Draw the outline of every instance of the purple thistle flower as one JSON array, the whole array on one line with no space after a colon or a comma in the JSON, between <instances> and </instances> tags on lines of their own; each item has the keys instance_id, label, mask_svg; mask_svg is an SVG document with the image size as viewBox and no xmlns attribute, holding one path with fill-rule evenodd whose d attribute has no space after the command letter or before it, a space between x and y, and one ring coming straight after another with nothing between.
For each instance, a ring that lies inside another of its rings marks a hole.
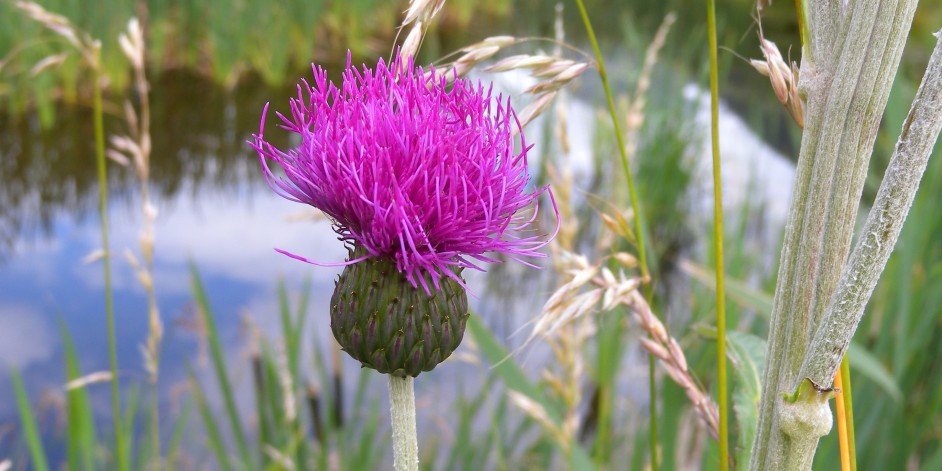
<instances>
[{"instance_id":1,"label":"purple thistle flower","mask_svg":"<svg viewBox=\"0 0 942 471\"><path fill-rule=\"evenodd\" d=\"M344 262L344 266L371 257L389 257L412 285L430 292L423 273L428 273L436 290L443 275L462 283L454 268L482 269L474 261L497 262L489 253L499 253L533 267L521 257L544 257L540 250L555 234L536 234L539 196L550 188L528 189L527 147L510 100L492 96L492 88L457 78L450 86L445 79L413 66L411 59L404 68L397 57L388 67L381 58L373 71L365 66L361 71L350 65L349 57L340 88L327 79L327 71L315 65L313 87L306 80L298 86L298 96L290 101L290 116L277 113L282 122L280 127L300 136L300 145L282 152L263 139L268 104L263 113L260 131L249 144L257 151L270 188L285 198L314 206L329 215L341 239L363 248L369 255ZM282 167L285 176L276 176L269 165L273 162ZM326 265L280 250L283 254L312 264ZM521 152L514 151L515 134L520 134Z\"/></svg>"}]
</instances>

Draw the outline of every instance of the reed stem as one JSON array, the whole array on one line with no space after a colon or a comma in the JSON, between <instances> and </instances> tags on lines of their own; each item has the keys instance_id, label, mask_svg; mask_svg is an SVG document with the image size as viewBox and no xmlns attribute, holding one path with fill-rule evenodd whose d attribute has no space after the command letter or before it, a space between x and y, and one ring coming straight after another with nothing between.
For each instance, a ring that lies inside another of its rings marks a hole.
<instances>
[{"instance_id":1,"label":"reed stem","mask_svg":"<svg viewBox=\"0 0 942 471\"><path fill-rule=\"evenodd\" d=\"M710 76L712 162L714 193L714 248L716 287L717 360L719 424L720 470L725 471L729 469L728 403L726 349L725 282L724 278L723 225L721 162L719 143L718 86L718 67L715 8L715 0L707 0Z\"/></svg>"},{"instance_id":2,"label":"reed stem","mask_svg":"<svg viewBox=\"0 0 942 471\"><path fill-rule=\"evenodd\" d=\"M115 440L115 455L118 469L122 471L129 469L124 440L121 412L116 337L115 319L111 281L108 212L108 194L103 123L103 113L100 78L100 45L93 50L95 62L93 77L94 83L93 111L94 133L96 152L97 175L99 186L99 202L100 224L102 240L105 301L112 400L112 415Z\"/></svg>"}]
</instances>

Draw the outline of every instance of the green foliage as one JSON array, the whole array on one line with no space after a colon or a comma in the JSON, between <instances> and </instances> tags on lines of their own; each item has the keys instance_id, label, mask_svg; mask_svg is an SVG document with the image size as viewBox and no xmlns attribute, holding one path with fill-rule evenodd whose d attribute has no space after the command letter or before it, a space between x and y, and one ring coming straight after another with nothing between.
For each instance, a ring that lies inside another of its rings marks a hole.
<instances>
[{"instance_id":1,"label":"green foliage","mask_svg":"<svg viewBox=\"0 0 942 471\"><path fill-rule=\"evenodd\" d=\"M510 352L505 349L493 334L477 317L472 315L468 320L467 327L468 331L478 344L484 357L493 364L494 371L504 382L508 388L521 394L536 404L545 412L546 416L555 428L561 428L561 422L562 414L560 410L560 405L554 402L536 385L529 380L526 374L513 359ZM576 471L595 469L585 449L577 443L571 443L569 450L562 450L568 457L568 468ZM551 440L554 445L563 446L564 444Z\"/></svg>"},{"instance_id":2,"label":"green foliage","mask_svg":"<svg viewBox=\"0 0 942 471\"><path fill-rule=\"evenodd\" d=\"M227 363L224 358L218 332L208 299L195 265L191 263L191 288L196 301L199 313L207 331L207 340L211 354L213 369L217 381L217 385L223 396L225 409L232 436L236 443L239 455L244 465L250 467L254 462L250 455L241 418L234 399L233 384L228 377Z\"/></svg>"},{"instance_id":3,"label":"green foliage","mask_svg":"<svg viewBox=\"0 0 942 471\"><path fill-rule=\"evenodd\" d=\"M736 462L743 466L748 463L751 455L751 448L754 438L758 421L758 409L761 393L762 368L765 364L766 343L764 339L750 334L731 330L728 334L729 345L729 354L732 360L735 372L733 388L734 392L731 397L736 418L737 432L738 437L735 450Z\"/></svg>"},{"instance_id":4,"label":"green foliage","mask_svg":"<svg viewBox=\"0 0 942 471\"><path fill-rule=\"evenodd\" d=\"M41 438L39 434L34 412L32 407L21 376L18 370L14 368L10 371L18 410L23 431L23 436L29 449L30 454L33 466L38 471L48 471L49 467Z\"/></svg>"},{"instance_id":5,"label":"green foliage","mask_svg":"<svg viewBox=\"0 0 942 471\"><path fill-rule=\"evenodd\" d=\"M280 332L278 339L260 339L249 386L236 384L231 373L238 360L225 357L209 300L194 263L192 270L192 293L206 327L212 362L209 379L190 369L191 396L161 429L172 427L164 453L166 464L180 463L192 444L205 447L213 466L223 469L282 469L279 458L302 464L295 469L327 469L335 458L340 469L378 469L387 457L388 439L381 402L369 392L369 372L346 378L332 345L320 345L317 338L304 339L311 287L306 282L295 305L283 281L278 284ZM433 435L422 447L423 470L546 469L565 463L565 469L640 469L645 465L648 427L658 425L662 469L675 469L696 458L703 469L715 469L719 454L712 442L691 451L690 402L683 390L662 378L654 404L658 413L655 425L646 421L647 408L631 403L618 379L636 365L627 365L637 334L619 311L597 318L599 328L586 351L590 383L585 406L599 424L566 450L542 424L521 415L506 393L513 390L542 407L554 426L561 426L563 406L476 316L468 320L468 331L491 368L477 377L460 380L480 387L447 400L454 410L451 441ZM935 156L889 266L849 352L854 373L859 461L874 469L900 469L913 462L927 469L942 468L938 417L942 415L942 366L942 291L942 224L936 200L942 192L942 156ZM272 84L285 81L312 61L343 62L347 48L355 56L387 54L403 3L368 0L341 2L298 0L275 2L146 1L149 12L149 66L156 74L175 67L195 70L230 88L249 72ZM679 90L704 70L702 17L682 14L656 68L645 121L638 134L636 177L644 219L655 282L659 289L655 304L687 355L690 367L708 391L715 386L712 323L715 291L711 256L701 256L682 271L697 283L688 291L671 286L683 248L708 240L690 226L685 200L690 182L690 126ZM771 305L770 288L774 274L747 245L748 221L762 208L746 207L725 234L730 325L729 352L734 365L731 389L736 423L732 437L737 464L743 466L749 459L764 352L763 336ZM82 102L89 96L87 70L74 53L54 70L32 77L29 69L38 61L68 47L0 0L0 107L16 111L31 107L44 125L56 123L55 101ZM611 34L602 44L630 49L628 72L610 77L616 98L633 89L640 55L667 9L687 4L676 0L667 2L637 2L598 20ZM88 470L113 466L114 442L97 430L86 387L66 391L65 459L69 469ZM127 2L108 2L108 16L73 1L55 0L42 3L104 41L103 67L114 91L126 85L126 63L113 40L134 12ZM773 123L780 111L763 80L722 52L720 69L729 83L762 83L762 89L747 85L721 89L768 136L780 128ZM869 201L905 114L914 88L905 68L890 101L865 201ZM460 29L477 15L507 15L510 2L448 0L448 24L434 27L426 43L436 53L452 50L444 29ZM18 372L12 375L24 442L35 470L49 470L41 434ZM623 209L628 201L610 158L618 149L610 126L598 142L600 197ZM138 469L145 469L149 443L134 443L143 397L133 387L121 416L125 451ZM720 43L754 57L753 40L739 41L753 21L746 15L720 13ZM767 34L784 46L798 37L774 35L789 30L789 3L777 2ZM62 329L67 381L81 377L77 354L67 331ZM837 460L834 437L826 437L816 458L819 469L833 469ZM240 388L251 388L254 410L239 410L236 400ZM581 236L591 234L594 214L583 214ZM552 21L550 14L512 20L540 24ZM589 8L612 8L607 2L587 1ZM569 11L568 31L580 29ZM746 12L751 2L736 0Z\"/></svg>"},{"instance_id":6,"label":"green foliage","mask_svg":"<svg viewBox=\"0 0 942 471\"><path fill-rule=\"evenodd\" d=\"M85 387L66 390L66 398L67 430L66 434L69 469L80 471L92 471L97 468L96 464L97 434L89 396ZM74 381L81 376L77 353L72 339L64 323L60 324L66 367L66 375L67 381Z\"/></svg>"}]
</instances>

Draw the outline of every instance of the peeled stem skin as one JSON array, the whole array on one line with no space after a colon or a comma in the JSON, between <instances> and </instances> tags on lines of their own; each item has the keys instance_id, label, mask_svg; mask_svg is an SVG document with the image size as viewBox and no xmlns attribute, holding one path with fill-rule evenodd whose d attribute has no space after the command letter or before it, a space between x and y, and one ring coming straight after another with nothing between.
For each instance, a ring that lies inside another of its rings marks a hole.
<instances>
[{"instance_id":1,"label":"peeled stem skin","mask_svg":"<svg viewBox=\"0 0 942 471\"><path fill-rule=\"evenodd\" d=\"M415 288L397 268L394 261L387 258L370 258L346 267L337 281L330 305L332 333L344 351L364 366L398 377L417 376L424 371L430 371L443 361L460 345L468 316L468 303L466 290L457 282L447 277L439 278L439 288L429 295L421 288ZM355 258L366 252L357 247L350 256Z\"/></svg>"}]
</instances>

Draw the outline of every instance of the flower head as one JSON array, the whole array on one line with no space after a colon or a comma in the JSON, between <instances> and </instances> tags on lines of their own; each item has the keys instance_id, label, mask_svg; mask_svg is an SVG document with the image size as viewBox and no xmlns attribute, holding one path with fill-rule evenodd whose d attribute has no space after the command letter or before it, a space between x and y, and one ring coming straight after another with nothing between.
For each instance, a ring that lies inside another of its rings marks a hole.
<instances>
[{"instance_id":1,"label":"flower head","mask_svg":"<svg viewBox=\"0 0 942 471\"><path fill-rule=\"evenodd\" d=\"M509 100L493 96L491 88L460 79L450 82L398 58L388 65L381 58L374 69L351 67L349 58L339 87L328 80L326 71L315 65L313 86L304 80L290 103L290 114L279 114L282 128L300 136L300 144L284 151L264 140L264 123L251 144L257 151L270 188L285 198L314 206L329 216L342 239L364 250L366 254L346 264L372 257L389 258L412 285L430 291L426 278L437 289L443 276L464 284L456 273L461 268L481 269L474 262L497 262L489 253L500 253L529 265L522 257L544 256L539 251L553 236L536 232L538 197L549 188L532 189L527 164L527 147ZM283 168L284 176L274 174L272 162ZM520 135L520 149L515 151L515 136ZM312 263L304 257L282 252L295 258Z\"/></svg>"}]
</instances>

